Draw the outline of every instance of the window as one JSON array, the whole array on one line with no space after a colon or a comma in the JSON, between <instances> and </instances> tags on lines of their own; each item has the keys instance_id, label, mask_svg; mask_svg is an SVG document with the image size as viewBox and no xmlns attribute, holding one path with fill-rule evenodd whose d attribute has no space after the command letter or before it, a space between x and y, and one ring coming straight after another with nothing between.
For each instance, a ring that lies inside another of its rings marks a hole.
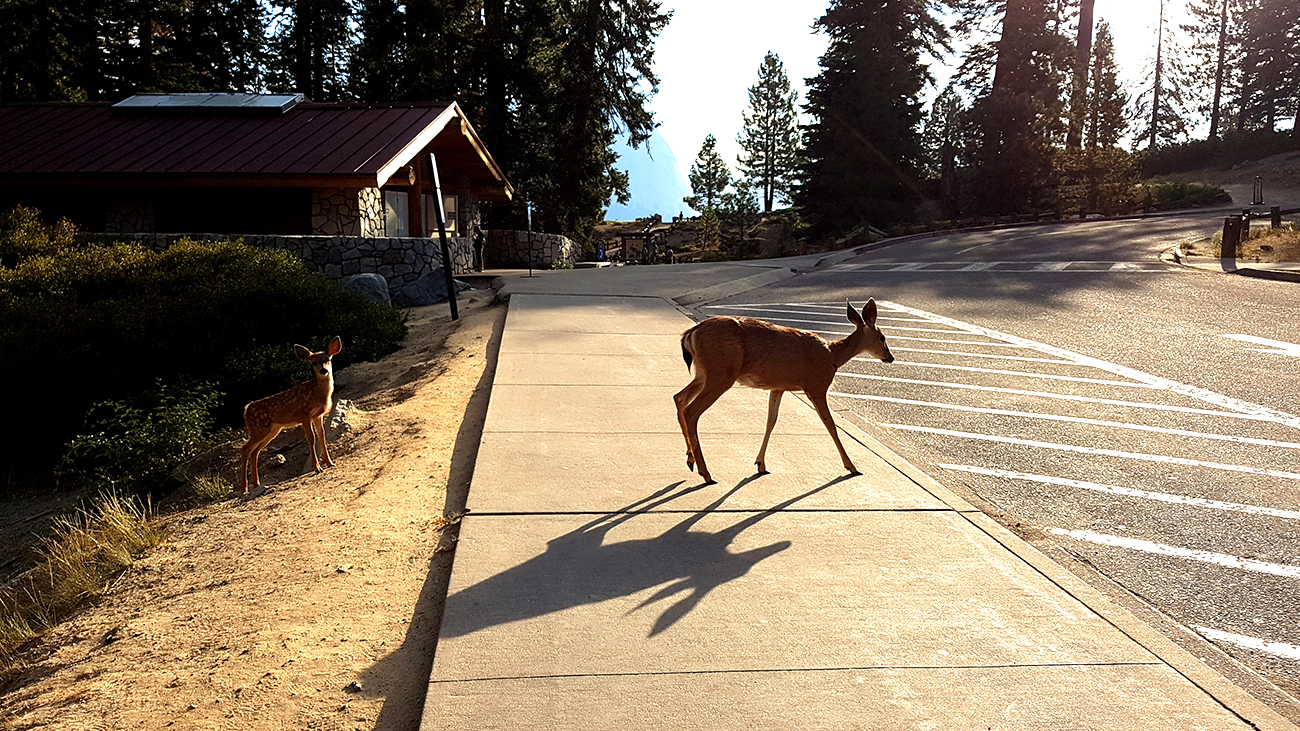
<instances>
[{"instance_id":1,"label":"window","mask_svg":"<svg viewBox=\"0 0 1300 731\"><path fill-rule=\"evenodd\" d=\"M409 204L409 195L406 191L384 190L385 219L385 235L389 237L410 237Z\"/></svg>"},{"instance_id":2,"label":"window","mask_svg":"<svg viewBox=\"0 0 1300 731\"><path fill-rule=\"evenodd\" d=\"M450 237L457 236L457 225L458 221L457 210L457 197L453 195L443 195L443 202L445 217L445 226L446 234ZM438 234L436 213L433 194L426 193L423 198L423 211L424 219L427 223L426 228L426 235L435 238Z\"/></svg>"}]
</instances>

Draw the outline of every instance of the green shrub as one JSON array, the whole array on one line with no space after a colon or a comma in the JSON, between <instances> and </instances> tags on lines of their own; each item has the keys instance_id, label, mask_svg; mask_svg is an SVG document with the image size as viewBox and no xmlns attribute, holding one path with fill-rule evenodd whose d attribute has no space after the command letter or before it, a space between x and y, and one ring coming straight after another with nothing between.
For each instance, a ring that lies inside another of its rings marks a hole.
<instances>
[{"instance_id":1,"label":"green shrub","mask_svg":"<svg viewBox=\"0 0 1300 731\"><path fill-rule=\"evenodd\" d=\"M42 222L36 209L19 206L0 214L0 266L13 266L30 258L50 255L75 245L77 233L75 226L64 218L49 226Z\"/></svg>"},{"instance_id":2,"label":"green shrub","mask_svg":"<svg viewBox=\"0 0 1300 731\"><path fill-rule=\"evenodd\" d=\"M1157 179L1143 183L1143 187L1150 197L1150 201L1156 210L1168 210L1217 204L1226 204L1232 201L1231 195L1221 187L1195 183L1189 183L1180 179Z\"/></svg>"},{"instance_id":3,"label":"green shrub","mask_svg":"<svg viewBox=\"0 0 1300 731\"><path fill-rule=\"evenodd\" d=\"M213 412L218 426L241 426L242 405L307 378L307 368L292 355L295 342L318 350L334 335L342 336L345 351L335 360L338 367L390 353L406 334L405 315L390 306L377 304L306 269L302 261L287 252L250 247L240 242L179 242L161 253L131 243L59 247L51 254L30 256L11 267L0 267L0 378L11 385L10 400L17 413L31 415L13 439L0 440L0 461L20 468L52 464L93 403L126 401L163 383L207 382L226 396Z\"/></svg>"},{"instance_id":4,"label":"green shrub","mask_svg":"<svg viewBox=\"0 0 1300 731\"><path fill-rule=\"evenodd\" d=\"M87 414L84 430L69 442L59 470L75 487L144 494L159 488L176 466L197 455L212 445L212 413L220 401L220 394L208 384L196 384L185 388L159 386L149 393L123 401L108 401L95 404Z\"/></svg>"}]
</instances>

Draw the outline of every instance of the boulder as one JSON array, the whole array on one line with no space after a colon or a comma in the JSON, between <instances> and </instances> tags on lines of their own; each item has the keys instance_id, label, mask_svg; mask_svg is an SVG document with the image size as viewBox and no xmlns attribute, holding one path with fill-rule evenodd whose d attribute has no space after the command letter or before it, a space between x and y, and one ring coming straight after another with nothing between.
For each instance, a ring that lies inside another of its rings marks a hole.
<instances>
[{"instance_id":1,"label":"boulder","mask_svg":"<svg viewBox=\"0 0 1300 731\"><path fill-rule=\"evenodd\" d=\"M381 275L374 273L363 273L347 276L340 280L341 287L358 291L374 301L390 305L390 299L387 280Z\"/></svg>"},{"instance_id":2,"label":"boulder","mask_svg":"<svg viewBox=\"0 0 1300 731\"><path fill-rule=\"evenodd\" d=\"M392 304L399 307L413 307L430 305L448 301L445 279L445 274L440 270L423 274L417 279L399 290L392 298ZM457 293L471 288L462 282L454 280Z\"/></svg>"}]
</instances>

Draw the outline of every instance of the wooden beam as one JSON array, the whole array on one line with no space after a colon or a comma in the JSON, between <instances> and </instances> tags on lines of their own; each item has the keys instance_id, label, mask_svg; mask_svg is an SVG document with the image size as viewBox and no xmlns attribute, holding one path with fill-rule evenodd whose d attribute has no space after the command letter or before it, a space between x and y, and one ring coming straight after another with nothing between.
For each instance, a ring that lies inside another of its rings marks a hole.
<instances>
[{"instance_id":1,"label":"wooden beam","mask_svg":"<svg viewBox=\"0 0 1300 731\"><path fill-rule=\"evenodd\" d=\"M415 185L416 179L416 172L413 165L406 165L396 170L384 185L396 187L410 187Z\"/></svg>"}]
</instances>

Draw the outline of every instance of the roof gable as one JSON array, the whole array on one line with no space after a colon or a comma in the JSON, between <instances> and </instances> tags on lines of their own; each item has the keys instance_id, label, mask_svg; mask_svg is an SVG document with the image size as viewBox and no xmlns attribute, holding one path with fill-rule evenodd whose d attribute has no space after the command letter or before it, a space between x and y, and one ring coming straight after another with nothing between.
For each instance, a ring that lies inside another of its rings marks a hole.
<instances>
[{"instance_id":1,"label":"roof gable","mask_svg":"<svg viewBox=\"0 0 1300 731\"><path fill-rule=\"evenodd\" d=\"M185 184L217 184L274 185L300 179L313 185L374 187L382 184L435 140L461 163L474 166L465 172L479 184L490 183L508 198L513 190L456 103L365 104L298 104L279 113L188 113L183 109L152 108L146 113L119 113L107 104L17 104L0 107L0 183L111 184L125 180L153 184L184 180ZM445 130L458 130L454 137L439 134Z\"/></svg>"}]
</instances>

